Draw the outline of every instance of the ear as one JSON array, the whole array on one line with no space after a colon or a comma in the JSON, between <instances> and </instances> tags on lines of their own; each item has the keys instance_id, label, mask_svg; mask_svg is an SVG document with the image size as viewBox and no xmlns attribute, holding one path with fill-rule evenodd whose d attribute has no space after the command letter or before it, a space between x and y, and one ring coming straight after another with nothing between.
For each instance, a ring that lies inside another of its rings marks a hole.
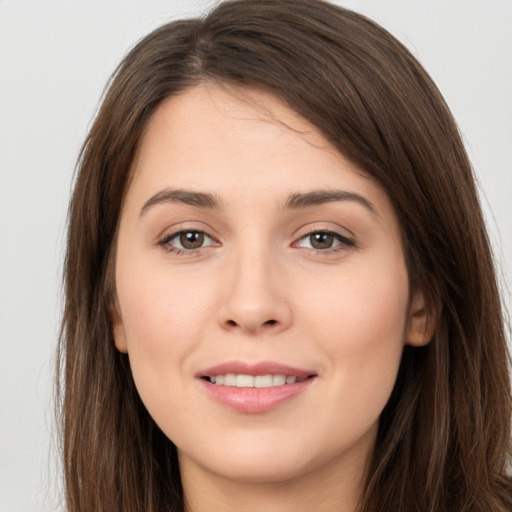
<instances>
[{"instance_id":1,"label":"ear","mask_svg":"<svg viewBox=\"0 0 512 512\"><path fill-rule=\"evenodd\" d=\"M117 349L122 353L127 353L128 351L124 326L120 312L117 304L111 304L110 309L111 319L112 323L113 331L114 342Z\"/></svg>"},{"instance_id":2,"label":"ear","mask_svg":"<svg viewBox=\"0 0 512 512\"><path fill-rule=\"evenodd\" d=\"M437 326L437 315L427 307L423 292L418 291L413 294L411 302L406 333L406 344L417 347L424 346L430 342Z\"/></svg>"}]
</instances>

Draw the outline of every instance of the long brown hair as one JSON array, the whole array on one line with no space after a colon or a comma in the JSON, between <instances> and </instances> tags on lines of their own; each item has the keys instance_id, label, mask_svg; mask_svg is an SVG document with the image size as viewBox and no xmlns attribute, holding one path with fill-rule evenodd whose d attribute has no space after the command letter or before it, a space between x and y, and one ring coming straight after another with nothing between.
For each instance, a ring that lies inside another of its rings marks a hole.
<instances>
[{"instance_id":1,"label":"long brown hair","mask_svg":"<svg viewBox=\"0 0 512 512\"><path fill-rule=\"evenodd\" d=\"M116 292L113 276L116 234L123 198L129 183L131 162L149 118L164 99L206 81L266 90L277 95L299 114L314 124L337 149L384 187L392 201L401 224L411 288L423 290L436 330L431 343L421 348L405 347L396 385L382 416L360 510L370 512L511 511L511 485L506 469L511 460L509 363L502 311L492 257L470 165L454 121L439 91L413 56L385 30L363 16L319 0L235 0L221 3L203 18L176 21L163 26L140 41L124 59L113 76L96 119L81 151L73 196L70 204L65 277L65 307L59 351L58 382L67 506L70 512L164 512L184 510L176 449L153 422L140 401L132 379L127 356L115 350L109 309Z\"/></svg>"}]
</instances>

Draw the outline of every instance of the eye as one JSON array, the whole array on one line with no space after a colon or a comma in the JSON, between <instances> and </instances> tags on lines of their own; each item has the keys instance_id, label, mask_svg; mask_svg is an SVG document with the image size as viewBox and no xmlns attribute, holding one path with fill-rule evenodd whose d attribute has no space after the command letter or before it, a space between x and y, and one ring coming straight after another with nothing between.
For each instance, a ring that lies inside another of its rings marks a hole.
<instances>
[{"instance_id":1,"label":"eye","mask_svg":"<svg viewBox=\"0 0 512 512\"><path fill-rule=\"evenodd\" d=\"M214 240L203 231L195 230L183 230L164 237L158 244L171 251L193 251L214 244Z\"/></svg>"},{"instance_id":2,"label":"eye","mask_svg":"<svg viewBox=\"0 0 512 512\"><path fill-rule=\"evenodd\" d=\"M326 251L337 248L339 246L351 247L355 245L353 241L337 232L331 231L316 231L303 236L295 245L299 247L311 249L318 251Z\"/></svg>"}]
</instances>

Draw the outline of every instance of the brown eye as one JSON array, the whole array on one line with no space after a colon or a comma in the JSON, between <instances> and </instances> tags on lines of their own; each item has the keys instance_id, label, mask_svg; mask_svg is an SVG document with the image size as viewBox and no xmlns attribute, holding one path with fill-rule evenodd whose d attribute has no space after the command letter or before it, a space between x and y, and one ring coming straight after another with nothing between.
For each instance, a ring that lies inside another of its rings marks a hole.
<instances>
[{"instance_id":1,"label":"brown eye","mask_svg":"<svg viewBox=\"0 0 512 512\"><path fill-rule=\"evenodd\" d=\"M349 238L339 233L332 231L315 231L304 236L294 244L296 247L300 247L317 251L324 251L328 254L330 249L334 251L353 247L355 246L355 242Z\"/></svg>"},{"instance_id":2,"label":"brown eye","mask_svg":"<svg viewBox=\"0 0 512 512\"><path fill-rule=\"evenodd\" d=\"M183 253L190 250L191 252L216 244L214 240L203 231L195 230L186 231L182 231L171 234L163 238L158 244L170 252Z\"/></svg>"},{"instance_id":3,"label":"brown eye","mask_svg":"<svg viewBox=\"0 0 512 512\"><path fill-rule=\"evenodd\" d=\"M182 232L179 236L179 241L181 246L185 249L197 249L203 246L205 238L204 232L194 231L190 231L188 232Z\"/></svg>"},{"instance_id":4,"label":"brown eye","mask_svg":"<svg viewBox=\"0 0 512 512\"><path fill-rule=\"evenodd\" d=\"M315 249L328 249L333 246L334 238L332 234L324 232L317 232L319 233L314 233L310 235L310 242L311 246Z\"/></svg>"}]
</instances>

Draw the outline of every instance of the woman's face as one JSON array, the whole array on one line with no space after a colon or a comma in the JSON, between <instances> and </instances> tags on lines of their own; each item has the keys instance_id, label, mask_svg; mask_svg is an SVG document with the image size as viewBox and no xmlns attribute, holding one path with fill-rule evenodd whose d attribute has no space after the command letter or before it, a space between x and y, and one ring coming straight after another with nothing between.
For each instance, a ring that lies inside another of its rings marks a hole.
<instances>
[{"instance_id":1,"label":"woman's face","mask_svg":"<svg viewBox=\"0 0 512 512\"><path fill-rule=\"evenodd\" d=\"M319 131L272 96L259 92L201 86L164 101L152 117L133 164L133 176L122 210L116 258L117 302L113 312L116 347L128 353L136 386L149 413L178 449L182 472L210 474L231 479L260 482L286 480L327 469L360 473L375 441L378 418L392 391L404 343L423 344L421 296L411 298L398 224L391 202L380 186L360 173L320 135Z\"/></svg>"}]
</instances>

